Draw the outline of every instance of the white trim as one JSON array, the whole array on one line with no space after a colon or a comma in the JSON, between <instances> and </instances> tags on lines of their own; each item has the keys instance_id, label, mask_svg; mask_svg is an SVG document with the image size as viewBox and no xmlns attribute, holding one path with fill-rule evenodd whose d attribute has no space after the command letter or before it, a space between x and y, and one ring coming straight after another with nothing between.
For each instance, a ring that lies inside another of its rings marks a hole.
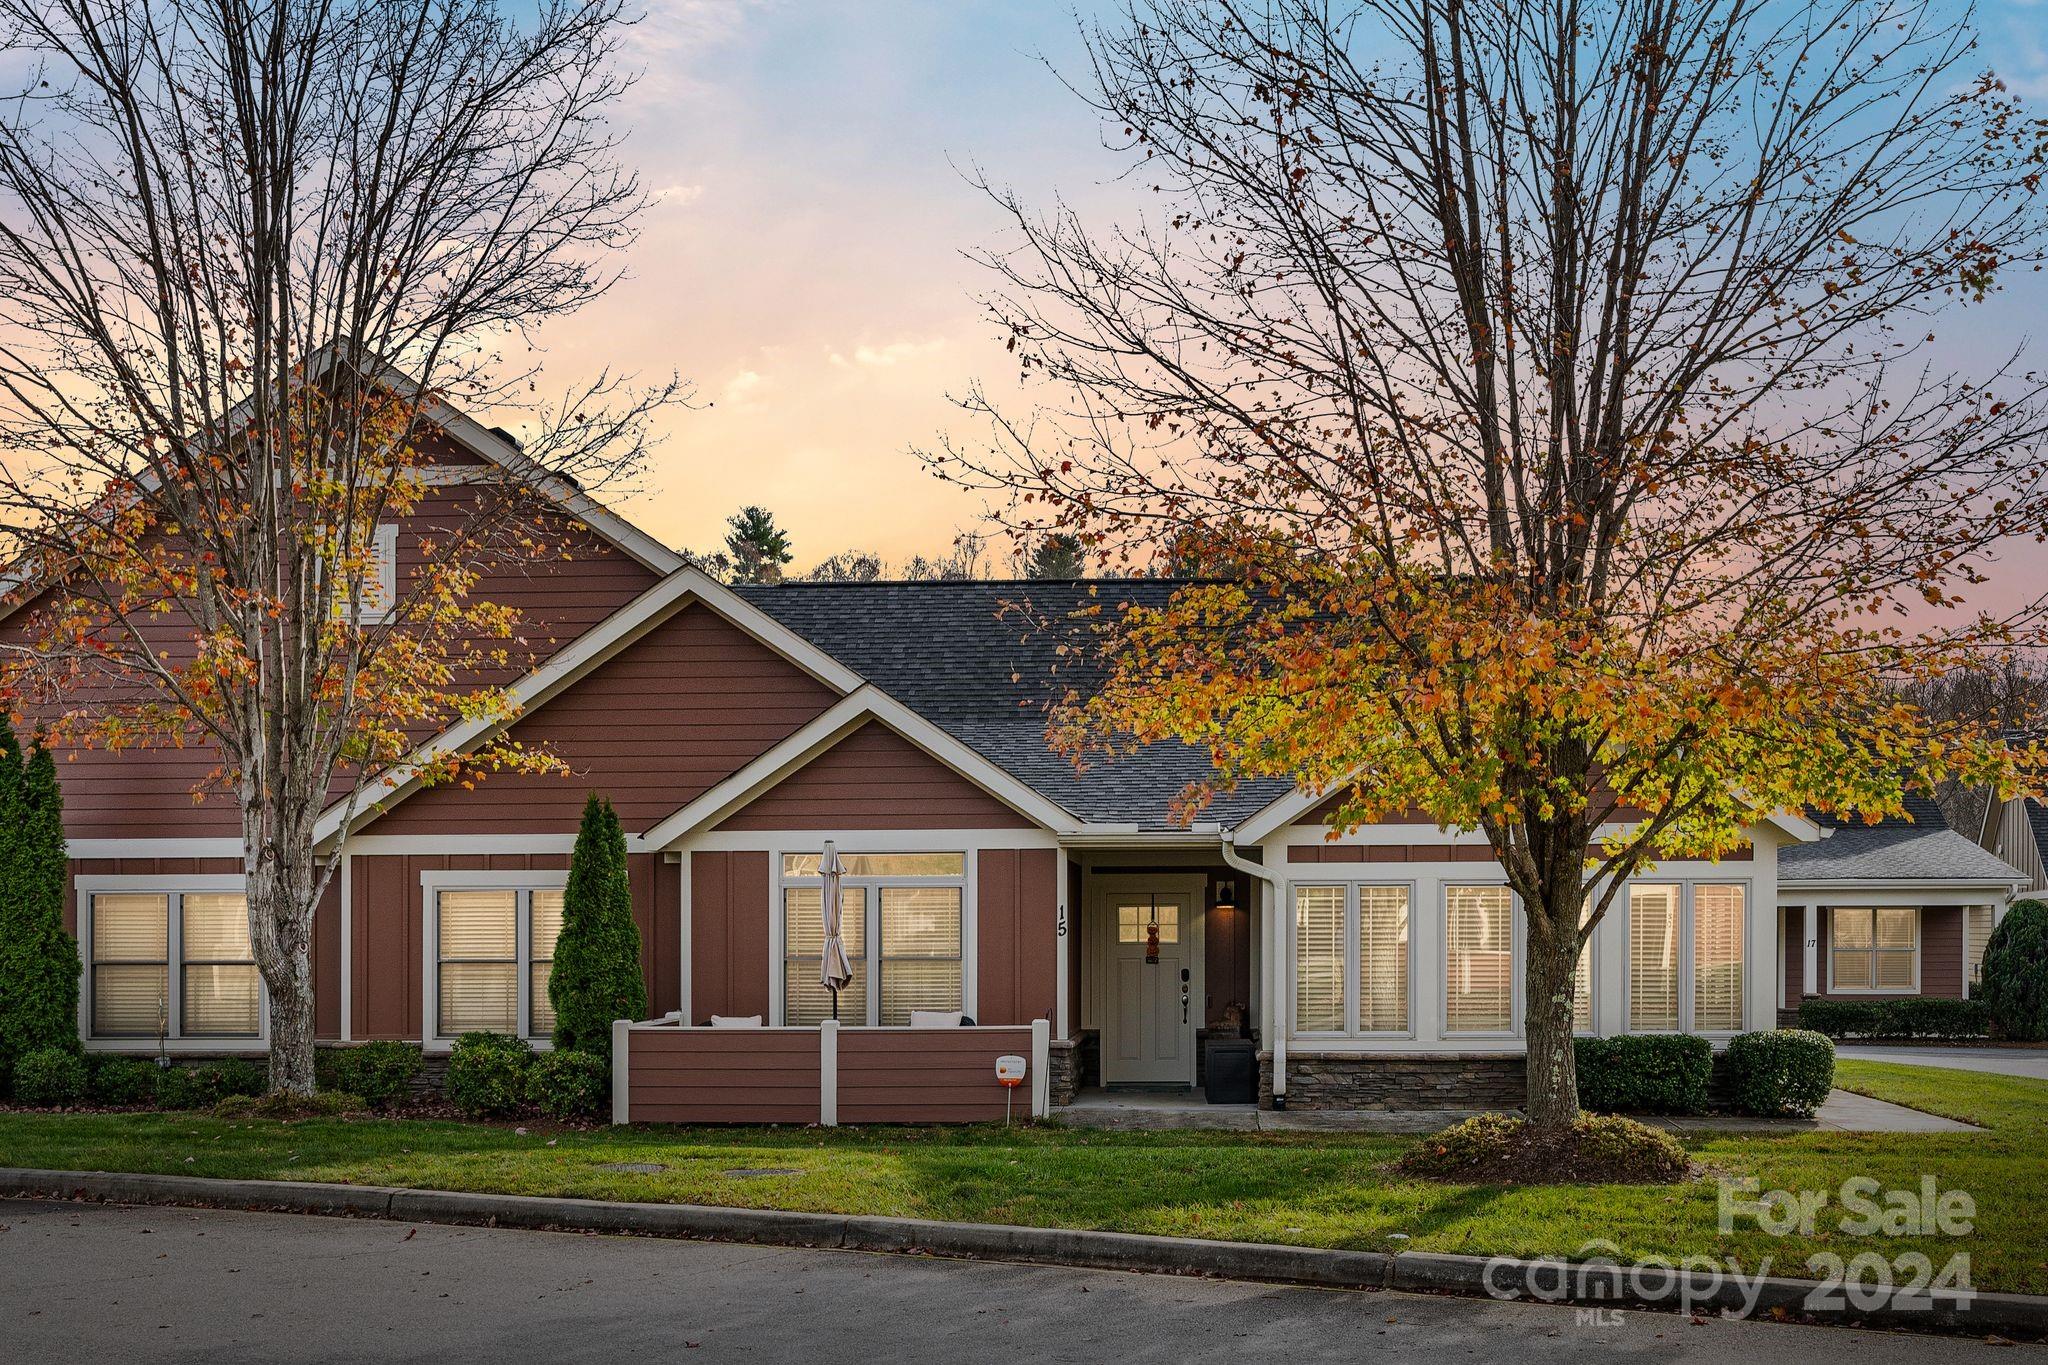
<instances>
[{"instance_id":1,"label":"white trim","mask_svg":"<svg viewBox=\"0 0 2048 1365\"><path fill-rule=\"evenodd\" d=\"M1801 997L1820 994L1816 987L1819 981L1819 906L1810 902L1802 906L1803 962Z\"/></svg>"},{"instance_id":2,"label":"white trim","mask_svg":"<svg viewBox=\"0 0 2048 1365\"><path fill-rule=\"evenodd\" d=\"M612 1058L611 1121L614 1126L627 1124L630 1120L630 1038L631 1020L615 1019L612 1025Z\"/></svg>"},{"instance_id":3,"label":"white trim","mask_svg":"<svg viewBox=\"0 0 2048 1365\"><path fill-rule=\"evenodd\" d=\"M693 904L692 857L688 851L673 855L679 867L679 944L679 984L677 1008L681 1020L687 1025L692 1018L693 990ZM659 871L657 861L655 877L658 885Z\"/></svg>"},{"instance_id":4,"label":"white trim","mask_svg":"<svg viewBox=\"0 0 2048 1365\"><path fill-rule=\"evenodd\" d=\"M820 1127L838 1127L839 1021L826 1018L817 1025L819 1044L820 1082Z\"/></svg>"},{"instance_id":5,"label":"white trim","mask_svg":"<svg viewBox=\"0 0 2048 1365\"><path fill-rule=\"evenodd\" d=\"M1842 901L1853 906L1884 905L1936 906L1983 904L1986 894L2016 894L2025 884L2011 881L1956 881L1919 883L1888 879L1872 880L1824 880L1780 882L1781 903L1788 897L1795 901L1822 892L1833 898L1856 897L1854 901Z\"/></svg>"},{"instance_id":6,"label":"white trim","mask_svg":"<svg viewBox=\"0 0 2048 1365\"><path fill-rule=\"evenodd\" d=\"M1070 998L1071 985L1071 953L1076 908L1068 904L1071 880L1068 854L1062 848L1055 853L1056 884L1055 951L1055 1016L1057 1036L1064 1040L1073 1038Z\"/></svg>"},{"instance_id":7,"label":"white trim","mask_svg":"<svg viewBox=\"0 0 2048 1365\"><path fill-rule=\"evenodd\" d=\"M1049 1073L1051 1023L1041 1017L1031 1020L1031 1051L1029 1064L1031 1080L1031 1117L1045 1118L1049 1113L1050 1078Z\"/></svg>"},{"instance_id":8,"label":"white trim","mask_svg":"<svg viewBox=\"0 0 2048 1365\"><path fill-rule=\"evenodd\" d=\"M1065 846L1058 836L1042 830L1021 828L1007 829L936 828L875 830L841 829L710 831L689 836L663 850L650 847L642 851L688 854L695 852L752 852L772 844L791 846L793 851L816 852L825 840L838 841L843 848L849 841L857 841L861 853L948 851L959 849L1061 849Z\"/></svg>"},{"instance_id":9,"label":"white trim","mask_svg":"<svg viewBox=\"0 0 2048 1365\"><path fill-rule=\"evenodd\" d=\"M422 1011L421 1038L424 1051L435 1053L450 1050L456 1038L440 1033L438 989L438 894L445 890L512 890L516 892L565 889L568 877L568 869L533 869L525 870L431 870L420 873L420 917L422 957ZM542 1051L552 1047L551 1038L531 1034L530 911L527 896L521 895L515 911L516 1035Z\"/></svg>"},{"instance_id":10,"label":"white trim","mask_svg":"<svg viewBox=\"0 0 2048 1365\"><path fill-rule=\"evenodd\" d=\"M1421 884L1418 879L1363 876L1321 878L1301 877L1288 883L1290 922L1299 924L1298 894L1303 888L1340 887L1345 892L1341 948L1342 1026L1339 1030L1302 1031L1292 1014L1286 1022L1289 1038L1311 1049L1334 1041L1391 1042L1418 1038L1419 976L1416 966L1418 933L1416 908L1421 895ZM1358 1026L1361 997L1359 975L1361 955L1362 889L1400 888L1407 894L1406 1028L1399 1030L1364 1030ZM1298 994L1299 956L1290 956L1288 963Z\"/></svg>"},{"instance_id":11,"label":"white trim","mask_svg":"<svg viewBox=\"0 0 2048 1365\"><path fill-rule=\"evenodd\" d=\"M698 829L711 827L779 784L869 721L879 722L932 758L1042 827L1059 833L1077 833L1082 825L1073 815L871 684L863 684L791 735L647 831L644 842L653 847L670 847Z\"/></svg>"},{"instance_id":12,"label":"white trim","mask_svg":"<svg viewBox=\"0 0 2048 1365\"><path fill-rule=\"evenodd\" d=\"M858 675L806 642L694 567L686 564L587 631L506 690L514 711L510 717L479 717L452 726L418 749L418 758L401 765L360 796L354 825L371 824L418 789L420 770L435 758L465 751L510 724L528 710L542 706L694 600L834 689L845 693L863 685ZM326 842L340 834L345 797L323 810L316 825L315 841Z\"/></svg>"},{"instance_id":13,"label":"white trim","mask_svg":"<svg viewBox=\"0 0 2048 1365\"><path fill-rule=\"evenodd\" d=\"M247 850L239 837L208 837L202 838L69 839L66 848L67 858L73 860L104 859L204 858L244 858Z\"/></svg>"}]
</instances>

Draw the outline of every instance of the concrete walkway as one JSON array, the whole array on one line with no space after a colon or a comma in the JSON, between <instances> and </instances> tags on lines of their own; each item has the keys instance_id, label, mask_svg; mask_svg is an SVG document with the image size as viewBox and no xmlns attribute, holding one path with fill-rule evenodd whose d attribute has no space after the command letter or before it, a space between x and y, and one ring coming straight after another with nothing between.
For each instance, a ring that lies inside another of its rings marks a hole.
<instances>
[{"instance_id":1,"label":"concrete walkway","mask_svg":"<svg viewBox=\"0 0 2048 1365\"><path fill-rule=\"evenodd\" d=\"M1937 1067L2048 1080L2048 1048L2027 1047L1920 1047L1861 1045L1838 1045L1837 1058L1842 1059Z\"/></svg>"},{"instance_id":2,"label":"concrete walkway","mask_svg":"<svg viewBox=\"0 0 2048 1365\"><path fill-rule=\"evenodd\" d=\"M1126 1131L1195 1129L1233 1131L1330 1131L1398 1134L1426 1134L1486 1111L1474 1110L1386 1111L1314 1110L1266 1111L1251 1105L1211 1105L1186 1094L1084 1091L1072 1105L1052 1109L1051 1119L1071 1126ZM1758 1119L1740 1116L1650 1117L1645 1121L1680 1133L1793 1133L1813 1131L1878 1132L1976 1132L1972 1125L1837 1089L1812 1121Z\"/></svg>"}]
</instances>

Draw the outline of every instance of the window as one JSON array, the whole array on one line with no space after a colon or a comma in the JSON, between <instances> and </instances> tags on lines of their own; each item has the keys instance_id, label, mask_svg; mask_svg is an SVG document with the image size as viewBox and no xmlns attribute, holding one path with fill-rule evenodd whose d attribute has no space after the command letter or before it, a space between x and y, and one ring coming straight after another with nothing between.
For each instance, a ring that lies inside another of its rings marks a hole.
<instances>
[{"instance_id":1,"label":"window","mask_svg":"<svg viewBox=\"0 0 2048 1365\"><path fill-rule=\"evenodd\" d=\"M1513 1027L1514 967L1513 897L1506 887L1450 886L1445 888L1446 1031L1450 1033L1508 1033Z\"/></svg>"},{"instance_id":2,"label":"window","mask_svg":"<svg viewBox=\"0 0 2048 1365\"><path fill-rule=\"evenodd\" d=\"M1296 890L1296 980L1295 1029L1302 1033L1400 1033L1409 1029L1409 890L1404 886L1298 886ZM1347 1001L1347 981L1356 993Z\"/></svg>"},{"instance_id":3,"label":"window","mask_svg":"<svg viewBox=\"0 0 2048 1365\"><path fill-rule=\"evenodd\" d=\"M253 959L246 898L240 891L167 890L90 892L90 1027L93 1036L104 1038L258 1038L261 1033L261 984Z\"/></svg>"},{"instance_id":4,"label":"window","mask_svg":"<svg viewBox=\"0 0 2048 1365\"><path fill-rule=\"evenodd\" d=\"M537 1039L551 1036L555 1015L547 991L553 956L562 921L564 892L559 888L492 887L488 888L441 888L436 894L436 1036L450 1039L471 1031L496 1032Z\"/></svg>"},{"instance_id":5,"label":"window","mask_svg":"<svg viewBox=\"0 0 2048 1365\"><path fill-rule=\"evenodd\" d=\"M1693 1030L1701 1032L1738 1032L1743 1025L1743 950L1745 915L1745 889L1737 885L1699 885L1694 888L1692 955L1693 977Z\"/></svg>"},{"instance_id":6,"label":"window","mask_svg":"<svg viewBox=\"0 0 2048 1365\"><path fill-rule=\"evenodd\" d=\"M965 854L841 854L841 936L852 970L852 980L839 993L838 1020L846 1025L907 1025L913 1010L958 1011L965 1009ZM783 856L783 1023L807 1026L832 1017L832 996L820 981L824 929L818 853Z\"/></svg>"},{"instance_id":7,"label":"window","mask_svg":"<svg viewBox=\"0 0 2048 1365\"><path fill-rule=\"evenodd\" d=\"M1629 1029L1636 1032L1673 1031L1679 1030L1679 916L1680 888L1675 885L1634 885L1629 888L1628 958L1629 976Z\"/></svg>"},{"instance_id":8,"label":"window","mask_svg":"<svg viewBox=\"0 0 2048 1365\"><path fill-rule=\"evenodd\" d=\"M1630 886L1627 934L1628 1028L1635 1032L1737 1032L1744 1026L1747 889L1740 884L1673 884L1638 884Z\"/></svg>"},{"instance_id":9,"label":"window","mask_svg":"<svg viewBox=\"0 0 2048 1365\"><path fill-rule=\"evenodd\" d=\"M1591 1033L1595 1027L1592 996L1594 943L1589 941L1581 949L1574 970L1573 1025L1574 1032ZM1591 918L1594 901L1589 896L1582 906L1581 927Z\"/></svg>"},{"instance_id":10,"label":"window","mask_svg":"<svg viewBox=\"0 0 2048 1365\"><path fill-rule=\"evenodd\" d=\"M1830 988L1841 992L1910 993L1917 987L1919 911L1913 907L1858 908L1834 907L1830 912Z\"/></svg>"},{"instance_id":11,"label":"window","mask_svg":"<svg viewBox=\"0 0 2048 1365\"><path fill-rule=\"evenodd\" d=\"M386 621L398 601L398 526L394 523L380 523L371 532L365 544L359 598L351 602L348 583L337 584L332 610L336 619L349 619L353 607L354 620L360 625L371 625Z\"/></svg>"}]
</instances>

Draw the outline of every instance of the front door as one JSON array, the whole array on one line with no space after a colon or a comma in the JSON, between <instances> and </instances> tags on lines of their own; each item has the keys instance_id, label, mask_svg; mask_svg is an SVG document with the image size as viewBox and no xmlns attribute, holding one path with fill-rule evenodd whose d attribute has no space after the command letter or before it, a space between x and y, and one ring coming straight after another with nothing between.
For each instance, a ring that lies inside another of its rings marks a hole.
<instances>
[{"instance_id":1,"label":"front door","mask_svg":"<svg viewBox=\"0 0 2048 1365\"><path fill-rule=\"evenodd\" d=\"M1108 936L1102 1060L1104 1084L1194 1085L1195 1077L1194 1032L1204 1010L1198 974L1200 960L1198 899L1186 891L1111 891L1103 903Z\"/></svg>"}]
</instances>

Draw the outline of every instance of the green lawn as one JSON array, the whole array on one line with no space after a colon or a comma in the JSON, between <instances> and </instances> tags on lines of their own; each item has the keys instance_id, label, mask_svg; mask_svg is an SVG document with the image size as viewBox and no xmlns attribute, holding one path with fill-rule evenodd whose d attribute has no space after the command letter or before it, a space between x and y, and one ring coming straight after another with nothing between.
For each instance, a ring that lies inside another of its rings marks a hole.
<instances>
[{"instance_id":1,"label":"green lawn","mask_svg":"<svg viewBox=\"0 0 2048 1365\"><path fill-rule=\"evenodd\" d=\"M1607 1239L1623 1257L1734 1257L1748 1270L1769 1255L1776 1273L1801 1275L1814 1252L1926 1252L1938 1266L1957 1250L1970 1252L1975 1287L2048 1293L2048 1082L1847 1061L1838 1070L1844 1087L1984 1125L1973 1134L1722 1136L1687 1140L1697 1159L1715 1173L1756 1176L1764 1188L1836 1189L1849 1176L1872 1175L1889 1188L1917 1189L1924 1174L1972 1193L1979 1207L1975 1234L1959 1239L1856 1238L1837 1231L1832 1203L1811 1237L1770 1238L1745 1221L1732 1236L1718 1233L1715 1181L1684 1187L1452 1187L1394 1178L1385 1167L1413 1139L1340 1134L1108 1133L1047 1128L919 1130L530 1129L438 1122L315 1120L289 1124L185 1115L0 1115L0 1165L276 1178L878 1214L1156 1232L1325 1246L1571 1256L1592 1239ZM660 1163L656 1175L602 1170L601 1163ZM740 1175L761 1168L788 1168L793 1175Z\"/></svg>"}]
</instances>

